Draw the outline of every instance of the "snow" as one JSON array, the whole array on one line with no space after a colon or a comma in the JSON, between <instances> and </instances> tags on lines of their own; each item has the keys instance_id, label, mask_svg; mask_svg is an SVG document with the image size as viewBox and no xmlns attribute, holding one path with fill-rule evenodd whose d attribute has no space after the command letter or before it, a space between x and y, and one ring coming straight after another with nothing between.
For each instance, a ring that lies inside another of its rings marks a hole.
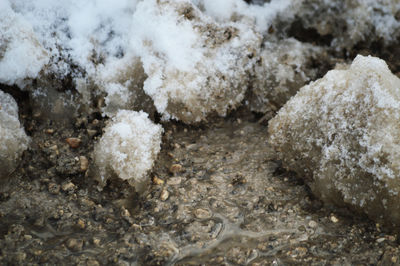
<instances>
[{"instance_id":1,"label":"snow","mask_svg":"<svg viewBox=\"0 0 400 266\"><path fill-rule=\"evenodd\" d=\"M134 25L132 32L132 44L136 50L135 54L140 55L144 70L148 77L144 84L144 90L153 100L158 112L162 114L164 119L174 118L189 123L198 122L205 119L208 114L215 112L221 115L225 115L227 111L237 106L243 99L247 87L249 74L255 62L255 56L260 45L261 37L245 24L229 23L217 23L211 18L205 15L194 5L190 1L182 0L172 1L164 0L160 1L151 0L140 2L133 17Z\"/></svg>"},{"instance_id":2,"label":"snow","mask_svg":"<svg viewBox=\"0 0 400 266\"><path fill-rule=\"evenodd\" d=\"M161 126L153 123L145 112L140 112L121 110L111 119L109 124L104 128L104 133L99 142L95 145L94 152L94 159L96 166L95 174L101 183L105 183L106 180L114 176L128 181L135 186L137 191L143 191L148 181L147 174L151 169L160 150L161 141L161 137L163 130Z\"/></svg>"},{"instance_id":3,"label":"snow","mask_svg":"<svg viewBox=\"0 0 400 266\"><path fill-rule=\"evenodd\" d=\"M30 142L30 138L26 135L24 130L21 125L18 118L18 107L14 99L10 95L5 93L0 90L0 178L4 178L14 170L16 166L23 151L27 149Z\"/></svg>"},{"instance_id":4,"label":"snow","mask_svg":"<svg viewBox=\"0 0 400 266\"><path fill-rule=\"evenodd\" d=\"M391 225L400 225L400 202L398 196L400 189L400 126L398 122L400 118L400 79L392 74L384 61L374 57L357 56L348 69L329 71L323 78L305 86L291 99L285 105L269 123L269 142L277 151L285 167L295 171L308 182L313 192L328 203L334 203L340 206L346 205L360 212L366 213L371 219Z\"/></svg>"},{"instance_id":5,"label":"snow","mask_svg":"<svg viewBox=\"0 0 400 266\"><path fill-rule=\"evenodd\" d=\"M25 79L37 77L38 73L49 60L47 52L45 51L36 38L32 28L28 22L21 16L13 12L7 2L2 1L0 5L0 83L9 85L18 84L21 88L26 85Z\"/></svg>"}]
</instances>

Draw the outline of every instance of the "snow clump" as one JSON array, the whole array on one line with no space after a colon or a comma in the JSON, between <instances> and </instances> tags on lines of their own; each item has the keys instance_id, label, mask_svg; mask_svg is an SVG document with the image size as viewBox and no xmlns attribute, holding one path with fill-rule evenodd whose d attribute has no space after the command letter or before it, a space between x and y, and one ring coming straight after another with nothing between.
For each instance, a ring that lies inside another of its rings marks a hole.
<instances>
[{"instance_id":1,"label":"snow clump","mask_svg":"<svg viewBox=\"0 0 400 266\"><path fill-rule=\"evenodd\" d=\"M11 85L15 84L23 88L28 84L27 79L36 78L44 66L49 60L48 54L36 37L32 28L28 21L20 15L15 13L11 8L8 1L1 1L0 4L0 83Z\"/></svg>"},{"instance_id":2,"label":"snow clump","mask_svg":"<svg viewBox=\"0 0 400 266\"><path fill-rule=\"evenodd\" d=\"M145 112L140 112L121 110L111 119L109 124L105 127L104 133L99 142L95 145L94 152L94 160L97 167L95 175L100 179L102 184L108 179L115 176L128 181L134 186L137 191L143 191L148 180L146 174L151 169L156 158L160 150L161 138L163 130L161 126L153 123Z\"/></svg>"},{"instance_id":3,"label":"snow clump","mask_svg":"<svg viewBox=\"0 0 400 266\"><path fill-rule=\"evenodd\" d=\"M9 95L0 90L0 178L4 178L12 172L16 167L19 159L23 152L27 149L30 142L30 138L26 134L20 123L18 116L18 107L14 99Z\"/></svg>"},{"instance_id":4,"label":"snow clump","mask_svg":"<svg viewBox=\"0 0 400 266\"><path fill-rule=\"evenodd\" d=\"M244 23L217 23L210 17L202 13L197 7L187 0L149 0L138 3L133 19L134 26L131 34L133 38L132 45L137 49L136 54L140 54L144 69L148 77L144 83L144 90L153 100L158 112L162 114L164 119L175 118L187 123L198 122L205 119L209 113L215 112L222 116L226 115L227 111L238 106L243 99L249 82L249 74L256 60L262 37Z\"/></svg>"},{"instance_id":5,"label":"snow clump","mask_svg":"<svg viewBox=\"0 0 400 266\"><path fill-rule=\"evenodd\" d=\"M304 178L315 194L326 202L348 207L368 215L371 219L391 225L400 225L400 79L392 74L384 61L374 57L357 56L351 65L347 70L331 70L322 78L304 87L291 99L287 103L269 123L269 141L278 153L285 167L298 173L299 177Z\"/></svg>"}]
</instances>

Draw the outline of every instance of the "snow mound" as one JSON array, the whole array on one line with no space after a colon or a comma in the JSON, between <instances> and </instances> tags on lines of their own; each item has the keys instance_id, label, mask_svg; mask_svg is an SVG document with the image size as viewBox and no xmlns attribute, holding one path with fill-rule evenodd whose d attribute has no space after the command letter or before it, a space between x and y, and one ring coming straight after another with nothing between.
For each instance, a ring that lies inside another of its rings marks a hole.
<instances>
[{"instance_id":1,"label":"snow mound","mask_svg":"<svg viewBox=\"0 0 400 266\"><path fill-rule=\"evenodd\" d=\"M100 140L95 146L94 151L94 159L96 166L95 173L103 184L108 179L115 176L128 181L135 186L136 190L143 191L147 182L147 172L151 169L156 158L160 150L161 138L163 130L161 126L153 123L145 112L140 112L121 110L114 116L104 130L104 134Z\"/></svg>"},{"instance_id":2,"label":"snow mound","mask_svg":"<svg viewBox=\"0 0 400 266\"><path fill-rule=\"evenodd\" d=\"M208 113L215 112L222 116L226 114L228 110L234 108L242 101L249 82L249 73L254 65L261 39L250 27L243 23L217 23L210 17L205 15L194 5L190 1L182 0L171 1L167 0L149 0L138 3L133 19L132 40L132 45L137 49L136 54L140 54L144 69L148 77L144 84L144 91L153 99L155 106L165 119L175 118L188 123L198 122L205 119Z\"/></svg>"},{"instance_id":3,"label":"snow mound","mask_svg":"<svg viewBox=\"0 0 400 266\"><path fill-rule=\"evenodd\" d=\"M9 95L0 90L0 178L4 178L13 171L16 167L19 159L23 152L27 149L30 142L30 138L26 135L24 129L22 128L18 118L18 107L14 99Z\"/></svg>"},{"instance_id":4,"label":"snow mound","mask_svg":"<svg viewBox=\"0 0 400 266\"><path fill-rule=\"evenodd\" d=\"M278 152L285 167L295 171L307 181L314 193L328 203L349 206L357 211L366 213L371 219L391 225L400 225L400 79L391 73L384 61L373 57L357 56L348 70L331 70L323 78L304 87L291 99L287 103L269 123L269 142Z\"/></svg>"}]
</instances>

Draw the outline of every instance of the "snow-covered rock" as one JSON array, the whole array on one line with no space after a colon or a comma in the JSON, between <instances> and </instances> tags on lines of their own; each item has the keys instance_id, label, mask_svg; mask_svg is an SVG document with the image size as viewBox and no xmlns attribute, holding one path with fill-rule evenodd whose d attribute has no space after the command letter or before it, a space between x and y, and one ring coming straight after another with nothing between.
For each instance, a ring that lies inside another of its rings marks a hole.
<instances>
[{"instance_id":1,"label":"snow-covered rock","mask_svg":"<svg viewBox=\"0 0 400 266\"><path fill-rule=\"evenodd\" d=\"M400 79L391 73L384 61L373 57L357 56L351 65L347 70L331 70L322 78L304 87L292 98L285 105L269 123L269 141L276 150L285 167L298 173L299 177L304 178L315 194L326 202L350 207L357 211L366 213L371 219L393 225L400 226Z\"/></svg>"},{"instance_id":2,"label":"snow-covered rock","mask_svg":"<svg viewBox=\"0 0 400 266\"><path fill-rule=\"evenodd\" d=\"M307 30L313 30L323 38L327 44L334 48L339 52L346 50L348 51L358 44L363 42L367 44L381 41L385 44L393 43L400 35L400 22L398 18L398 13L400 9L400 2L397 0L342 0L335 1L327 0L318 1L314 0L302 0L296 5L295 18L293 22L294 27L300 26ZM283 25L291 20L283 20ZM294 28L294 34L300 29Z\"/></svg>"},{"instance_id":3,"label":"snow-covered rock","mask_svg":"<svg viewBox=\"0 0 400 266\"><path fill-rule=\"evenodd\" d=\"M154 101L155 106L165 119L174 118L189 123L198 122L205 119L208 114L215 112L222 116L229 110L236 107L243 100L249 81L249 73L252 69L256 59L261 40L260 36L244 23L218 23L209 16L204 14L188 0L149 0L138 3L133 19L132 40L133 47L137 48L136 53L140 55L145 72L148 77L144 83L144 90Z\"/></svg>"},{"instance_id":4,"label":"snow-covered rock","mask_svg":"<svg viewBox=\"0 0 400 266\"><path fill-rule=\"evenodd\" d=\"M95 145L94 152L94 159L96 166L94 169L94 175L98 177L103 184L108 179L112 177L118 177L122 179L127 180L133 185L137 191L143 191L148 180L146 175L151 168L160 150L161 141L161 137L163 130L161 126L153 123L145 112L140 112L121 110L113 117L108 125L104 128L104 133L99 142Z\"/></svg>"},{"instance_id":5,"label":"snow-covered rock","mask_svg":"<svg viewBox=\"0 0 400 266\"><path fill-rule=\"evenodd\" d=\"M298 91L298 89L310 81L317 79L318 69L314 64L323 57L327 58L328 56L324 54L324 50L317 46L300 42L292 38L276 42L265 42L259 58L255 66L254 77L252 81L251 94L248 104L251 110L264 113L273 113L277 110Z\"/></svg>"},{"instance_id":6,"label":"snow-covered rock","mask_svg":"<svg viewBox=\"0 0 400 266\"><path fill-rule=\"evenodd\" d=\"M0 90L0 178L4 178L8 176L16 167L19 159L23 152L27 149L30 142L30 138L26 134L20 123L18 116L18 108L17 104L13 98L9 95Z\"/></svg>"}]
</instances>

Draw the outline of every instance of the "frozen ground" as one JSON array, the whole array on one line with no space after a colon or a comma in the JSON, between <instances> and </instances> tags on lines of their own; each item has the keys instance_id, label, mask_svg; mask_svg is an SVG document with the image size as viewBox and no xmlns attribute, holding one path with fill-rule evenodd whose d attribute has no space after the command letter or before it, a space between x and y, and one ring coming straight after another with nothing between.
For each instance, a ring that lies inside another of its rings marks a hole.
<instances>
[{"instance_id":1,"label":"frozen ground","mask_svg":"<svg viewBox=\"0 0 400 266\"><path fill-rule=\"evenodd\" d=\"M85 128L96 129L99 125L92 119L71 131L57 129L45 123L39 123L33 126L33 141L42 145L28 154L19 170L12 179L1 186L0 219L0 240L1 260L3 264L19 263L104 265L108 264L123 265L127 264L150 265L197 265L203 263L207 265L262 265L274 263L280 265L295 263L320 264L386 264L399 261L399 248L397 234L384 231L365 217L353 216L350 212L325 206L311 195L307 187L292 174L282 170L274 159L274 153L266 142L266 126L258 123L258 118L244 108L224 119L215 120L212 127L190 127L174 123L165 125L164 145L151 176L153 180L148 192L140 196L136 195L126 181L113 180L99 193L92 180L84 177L84 173L80 173L80 162L74 159L93 147ZM82 146L74 151L62 140L72 134L82 138ZM174 163L182 166L174 174L169 170ZM55 132L50 135L44 131L52 128Z\"/></svg>"},{"instance_id":2,"label":"frozen ground","mask_svg":"<svg viewBox=\"0 0 400 266\"><path fill-rule=\"evenodd\" d=\"M400 264L400 242L397 228L389 229L361 214L321 202L298 174L284 170L277 154L267 142L269 119L304 85L323 76L334 67L345 69L357 54L373 55L385 60L393 74L400 76L400 5L397 0L365 1L325 1L303 0L299 1L185 0L114 1L111 7L108 1L94 0L86 1L0 0L0 90L11 95L18 105L19 123L14 112L14 128L27 140L20 127L19 122L30 139L29 148L21 140L11 166L1 172L8 174L0 179L0 264L129 265L211 265L364 264L381 265ZM12 125L1 118L0 130ZM98 182L99 172L107 182ZM139 187L132 177L136 177L144 187ZM318 99L306 106L316 106ZM139 160L143 153L147 159Z\"/></svg>"}]
</instances>

